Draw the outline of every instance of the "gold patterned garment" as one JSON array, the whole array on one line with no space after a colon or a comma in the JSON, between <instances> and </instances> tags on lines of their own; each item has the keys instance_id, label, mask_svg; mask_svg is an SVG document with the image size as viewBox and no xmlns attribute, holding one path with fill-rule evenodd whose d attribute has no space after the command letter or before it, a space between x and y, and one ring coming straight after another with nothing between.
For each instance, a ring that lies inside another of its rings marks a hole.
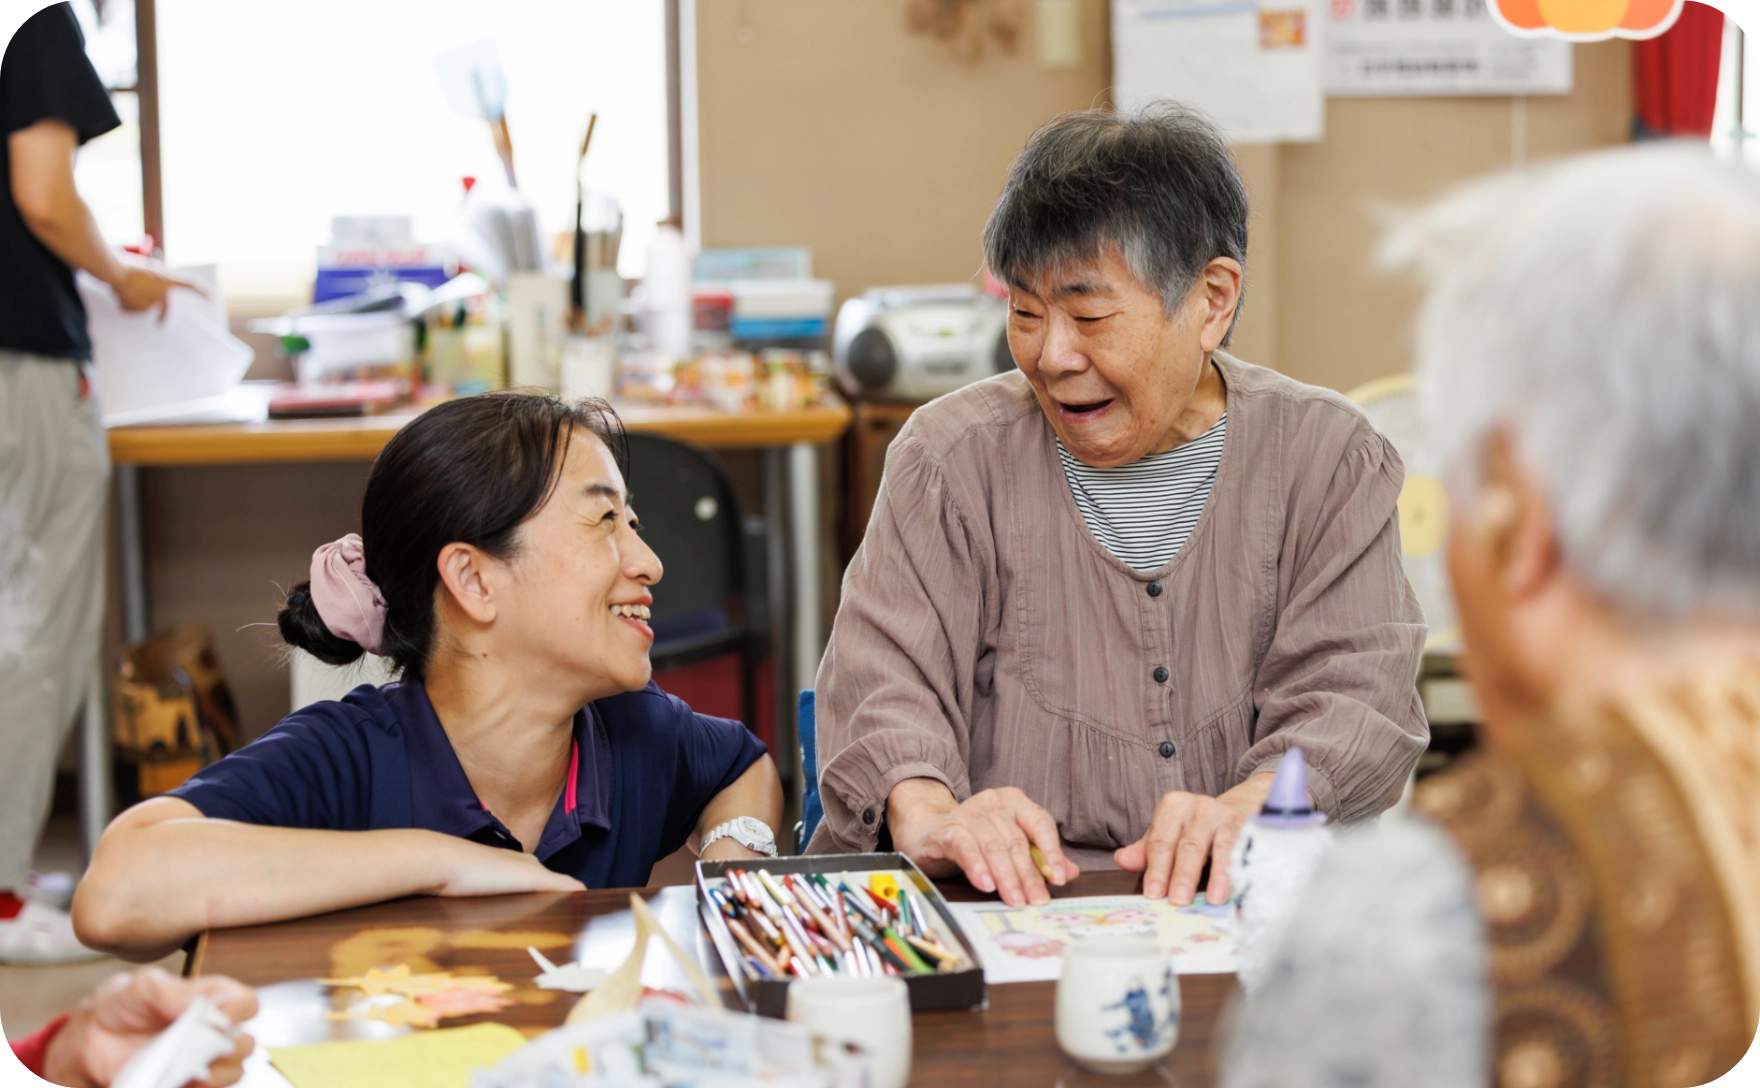
<instances>
[{"instance_id":1,"label":"gold patterned garment","mask_svg":"<svg viewBox=\"0 0 1760 1088\"><path fill-rule=\"evenodd\" d=\"M1618 702L1595 713L1531 723L1507 730L1509 741L1420 786L1414 806L1448 832L1469 860L1489 945L1494 993L1492 1075L1499 1088L1678 1088L1710 1082L1746 1053L1760 1018L1760 668L1746 667Z\"/></svg>"}]
</instances>

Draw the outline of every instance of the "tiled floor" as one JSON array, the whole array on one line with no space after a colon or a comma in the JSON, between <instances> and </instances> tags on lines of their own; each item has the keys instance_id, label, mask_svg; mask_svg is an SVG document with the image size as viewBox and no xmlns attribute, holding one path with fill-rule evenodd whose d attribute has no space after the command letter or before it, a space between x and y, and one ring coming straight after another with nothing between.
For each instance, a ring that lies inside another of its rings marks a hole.
<instances>
[{"instance_id":1,"label":"tiled floor","mask_svg":"<svg viewBox=\"0 0 1760 1088\"><path fill-rule=\"evenodd\" d=\"M131 965L108 959L61 967L29 967L0 965L0 1027L8 1039L22 1038L62 1012L71 1008L105 978ZM79 872L81 856L78 822L75 817L54 817L46 832L35 863L37 870ZM181 973L183 956L180 951L159 964L172 973Z\"/></svg>"}]
</instances>

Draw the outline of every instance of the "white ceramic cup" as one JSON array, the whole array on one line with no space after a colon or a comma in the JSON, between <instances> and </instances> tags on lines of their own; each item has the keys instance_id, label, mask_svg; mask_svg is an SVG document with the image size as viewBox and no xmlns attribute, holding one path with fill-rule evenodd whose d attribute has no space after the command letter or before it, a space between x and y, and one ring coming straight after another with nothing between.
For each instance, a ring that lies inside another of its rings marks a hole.
<instances>
[{"instance_id":1,"label":"white ceramic cup","mask_svg":"<svg viewBox=\"0 0 1760 1088\"><path fill-rule=\"evenodd\" d=\"M1143 1070L1170 1051L1177 1041L1180 1007L1178 979L1167 951L1149 938L1094 938L1070 942L1064 953L1062 975L1056 990L1055 1011L1056 1038L1061 1049L1085 1068L1102 1073L1128 1073Z\"/></svg>"},{"instance_id":2,"label":"white ceramic cup","mask_svg":"<svg viewBox=\"0 0 1760 1088\"><path fill-rule=\"evenodd\" d=\"M913 1043L908 987L902 978L884 976L870 977L823 975L790 982L785 1018L826 1039L860 1045L867 1053L873 1078L870 1088L904 1088L909 1078Z\"/></svg>"}]
</instances>

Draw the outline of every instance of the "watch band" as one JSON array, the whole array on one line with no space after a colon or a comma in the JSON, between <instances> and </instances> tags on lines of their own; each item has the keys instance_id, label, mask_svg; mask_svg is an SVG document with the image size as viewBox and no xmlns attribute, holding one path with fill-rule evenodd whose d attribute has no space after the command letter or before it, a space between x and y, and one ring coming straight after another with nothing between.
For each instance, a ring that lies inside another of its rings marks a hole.
<instances>
[{"instance_id":1,"label":"watch band","mask_svg":"<svg viewBox=\"0 0 1760 1088\"><path fill-rule=\"evenodd\" d=\"M717 826L704 835L698 853L723 838L730 838L749 849L770 857L778 857L778 851L772 834L769 842L764 842L744 832L740 823L750 817L736 817Z\"/></svg>"}]
</instances>

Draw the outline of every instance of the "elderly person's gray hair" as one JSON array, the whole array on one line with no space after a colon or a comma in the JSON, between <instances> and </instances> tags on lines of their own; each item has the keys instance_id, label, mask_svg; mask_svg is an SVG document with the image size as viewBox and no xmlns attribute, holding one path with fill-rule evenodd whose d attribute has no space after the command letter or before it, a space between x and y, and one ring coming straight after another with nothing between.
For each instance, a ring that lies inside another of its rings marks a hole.
<instances>
[{"instance_id":1,"label":"elderly person's gray hair","mask_svg":"<svg viewBox=\"0 0 1760 1088\"><path fill-rule=\"evenodd\" d=\"M1037 129L1014 164L983 234L985 262L993 277L1020 290L1032 290L1039 277L1058 268L1097 260L1106 249L1116 249L1140 284L1161 297L1165 314L1174 314L1208 261L1225 256L1245 267L1249 208L1246 192L1221 132L1200 114L1172 103L1157 103L1129 115L1100 109L1063 115Z\"/></svg>"},{"instance_id":2,"label":"elderly person's gray hair","mask_svg":"<svg viewBox=\"0 0 1760 1088\"><path fill-rule=\"evenodd\" d=\"M1488 437L1504 432L1550 496L1565 562L1599 595L1635 617L1760 619L1760 177L1696 148L1675 145L1611 151L1477 184L1445 198L1394 232L1383 253L1390 262L1418 265L1432 284L1417 326L1417 355L1428 424L1460 504L1473 501Z\"/></svg>"}]
</instances>

